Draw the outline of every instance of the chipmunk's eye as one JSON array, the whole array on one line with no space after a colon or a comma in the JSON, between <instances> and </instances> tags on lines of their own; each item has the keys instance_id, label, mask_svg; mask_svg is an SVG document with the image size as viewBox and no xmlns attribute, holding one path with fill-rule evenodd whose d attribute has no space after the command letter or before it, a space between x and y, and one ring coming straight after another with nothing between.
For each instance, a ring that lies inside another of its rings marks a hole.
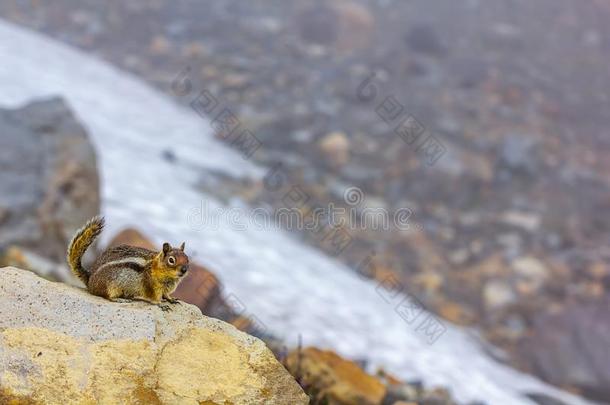
<instances>
[{"instance_id":1,"label":"chipmunk's eye","mask_svg":"<svg viewBox=\"0 0 610 405\"><path fill-rule=\"evenodd\" d=\"M174 265L176 264L176 259L172 256L171 255L168 259L168 264L173 266Z\"/></svg>"}]
</instances>

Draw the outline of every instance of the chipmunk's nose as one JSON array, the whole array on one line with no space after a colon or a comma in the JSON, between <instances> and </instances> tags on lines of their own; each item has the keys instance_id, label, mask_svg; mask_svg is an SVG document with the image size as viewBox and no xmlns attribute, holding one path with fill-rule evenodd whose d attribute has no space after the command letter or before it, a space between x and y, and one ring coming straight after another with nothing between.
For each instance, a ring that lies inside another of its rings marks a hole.
<instances>
[{"instance_id":1,"label":"chipmunk's nose","mask_svg":"<svg viewBox=\"0 0 610 405\"><path fill-rule=\"evenodd\" d=\"M188 265L184 265L180 267L180 269L181 275L183 275L187 273L188 269Z\"/></svg>"}]
</instances>

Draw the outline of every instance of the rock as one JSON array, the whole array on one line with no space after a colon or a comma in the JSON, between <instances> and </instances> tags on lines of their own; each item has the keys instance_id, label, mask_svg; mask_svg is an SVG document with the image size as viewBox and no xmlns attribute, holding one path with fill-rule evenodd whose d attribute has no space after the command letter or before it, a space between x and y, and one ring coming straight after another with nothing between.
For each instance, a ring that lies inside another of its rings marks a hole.
<instances>
[{"instance_id":1,"label":"rock","mask_svg":"<svg viewBox=\"0 0 610 405\"><path fill-rule=\"evenodd\" d=\"M603 262L600 261L592 263L587 269L587 273L594 279L597 280L602 280L610 276L610 270L608 266Z\"/></svg>"},{"instance_id":2,"label":"rock","mask_svg":"<svg viewBox=\"0 0 610 405\"><path fill-rule=\"evenodd\" d=\"M483 154L479 154L468 151L462 151L461 156L461 165L464 166L464 173L482 182L487 183L492 182L494 175L494 169L492 161L488 157Z\"/></svg>"},{"instance_id":3,"label":"rock","mask_svg":"<svg viewBox=\"0 0 610 405\"><path fill-rule=\"evenodd\" d=\"M470 272L474 273L478 278L485 277L489 278L494 277L505 277L510 271L507 266L501 254L496 253L486 258L481 260L474 266L470 270Z\"/></svg>"},{"instance_id":4,"label":"rock","mask_svg":"<svg viewBox=\"0 0 610 405\"><path fill-rule=\"evenodd\" d=\"M9 214L9 213L8 209L4 208L5 207L0 207L0 225L8 218Z\"/></svg>"},{"instance_id":5,"label":"rock","mask_svg":"<svg viewBox=\"0 0 610 405\"><path fill-rule=\"evenodd\" d=\"M530 175L535 175L540 166L537 151L538 143L532 135L509 134L504 140L500 148L500 163L511 171L517 173L522 173Z\"/></svg>"},{"instance_id":6,"label":"rock","mask_svg":"<svg viewBox=\"0 0 610 405\"><path fill-rule=\"evenodd\" d=\"M338 16L333 8L325 4L320 3L310 7L307 7L297 13L295 19L301 38L306 42L322 45L330 45L335 42L338 36Z\"/></svg>"},{"instance_id":7,"label":"rock","mask_svg":"<svg viewBox=\"0 0 610 405\"><path fill-rule=\"evenodd\" d=\"M209 52L207 48L200 42L196 41L192 41L182 46L182 53L184 57L189 58L200 58L206 56Z\"/></svg>"},{"instance_id":8,"label":"rock","mask_svg":"<svg viewBox=\"0 0 610 405\"><path fill-rule=\"evenodd\" d=\"M441 388L437 388L432 390L425 393L421 398L420 403L425 404L447 404L451 403L450 393L445 389Z\"/></svg>"},{"instance_id":9,"label":"rock","mask_svg":"<svg viewBox=\"0 0 610 405\"><path fill-rule=\"evenodd\" d=\"M549 276L549 270L541 261L533 257L522 257L512 261L512 267L519 279L518 283L522 285L524 290L535 291L541 288L542 286L547 280Z\"/></svg>"},{"instance_id":10,"label":"rock","mask_svg":"<svg viewBox=\"0 0 610 405\"><path fill-rule=\"evenodd\" d=\"M506 47L511 48L514 50L519 50L524 44L524 38L522 30L519 26L514 25L502 22L499 22L492 25L491 28L490 45L497 47Z\"/></svg>"},{"instance_id":11,"label":"rock","mask_svg":"<svg viewBox=\"0 0 610 405\"><path fill-rule=\"evenodd\" d=\"M515 232L513 233L504 233L496 235L496 240L499 246L503 248L504 253L507 258L515 258L520 256L522 251L523 244L523 240L519 234Z\"/></svg>"},{"instance_id":12,"label":"rock","mask_svg":"<svg viewBox=\"0 0 610 405\"><path fill-rule=\"evenodd\" d=\"M386 373L381 369L377 374L387 385L387 391L381 405L415 405L419 404L426 405L455 405L455 403L451 398L447 390L432 387L425 389L420 382L405 383Z\"/></svg>"},{"instance_id":13,"label":"rock","mask_svg":"<svg viewBox=\"0 0 610 405\"><path fill-rule=\"evenodd\" d=\"M448 257L450 262L455 265L462 265L466 263L470 257L470 252L466 249L459 249L457 250L449 253Z\"/></svg>"},{"instance_id":14,"label":"rock","mask_svg":"<svg viewBox=\"0 0 610 405\"><path fill-rule=\"evenodd\" d=\"M502 222L510 226L522 229L531 233L537 231L540 227L542 220L540 216L536 214L529 213L516 211L507 211L502 214L500 218Z\"/></svg>"},{"instance_id":15,"label":"rock","mask_svg":"<svg viewBox=\"0 0 610 405\"><path fill-rule=\"evenodd\" d=\"M346 52L367 47L371 42L375 27L375 21L374 17L368 9L352 1L343 0L334 2L333 7L338 16L339 22L339 28L337 42L337 48L341 51Z\"/></svg>"},{"instance_id":16,"label":"rock","mask_svg":"<svg viewBox=\"0 0 610 405\"><path fill-rule=\"evenodd\" d=\"M174 151L169 149L165 149L167 150L163 150L162 155L161 155L164 160L168 162L173 164L177 162L177 157Z\"/></svg>"},{"instance_id":17,"label":"rock","mask_svg":"<svg viewBox=\"0 0 610 405\"><path fill-rule=\"evenodd\" d=\"M201 265L194 263L190 265L190 269L186 277L179 285L174 294L175 297L200 308L204 314L210 314L214 312L213 309L214 304L222 300L220 292L221 290L220 283L216 276Z\"/></svg>"},{"instance_id":18,"label":"rock","mask_svg":"<svg viewBox=\"0 0 610 405\"><path fill-rule=\"evenodd\" d=\"M167 55L171 49L171 44L166 37L160 35L156 35L151 41L149 45L149 49L151 54L159 56Z\"/></svg>"},{"instance_id":19,"label":"rock","mask_svg":"<svg viewBox=\"0 0 610 405\"><path fill-rule=\"evenodd\" d=\"M212 306L219 300L223 300L220 296L220 285L219 281L215 275L204 267L194 263L190 266L189 272L186 277L179 285L173 296L188 303L198 306L204 314L210 314L215 312ZM126 244L153 250L159 250L145 236L135 229L125 229L118 234L109 244L110 247Z\"/></svg>"},{"instance_id":20,"label":"rock","mask_svg":"<svg viewBox=\"0 0 610 405\"><path fill-rule=\"evenodd\" d=\"M560 311L535 315L531 331L519 346L519 355L523 362L540 377L556 385L575 388L587 396L602 403L610 403L610 332L610 318L607 313L610 306L610 295L594 302L582 304L572 304Z\"/></svg>"},{"instance_id":21,"label":"rock","mask_svg":"<svg viewBox=\"0 0 610 405\"><path fill-rule=\"evenodd\" d=\"M388 386L388 391L383 401L382 405L410 404L416 404L416 402L410 402L416 400L418 396L418 391L413 387L409 385L404 384L396 384Z\"/></svg>"},{"instance_id":22,"label":"rock","mask_svg":"<svg viewBox=\"0 0 610 405\"><path fill-rule=\"evenodd\" d=\"M151 250L155 250L156 249L153 243L139 231L131 228L123 230L116 235L109 243L108 247L113 247L121 245L129 245L143 248Z\"/></svg>"},{"instance_id":23,"label":"rock","mask_svg":"<svg viewBox=\"0 0 610 405\"><path fill-rule=\"evenodd\" d=\"M371 42L375 26L375 19L368 9L355 2L347 0L335 0L326 4L320 3L308 6L298 12L295 19L301 38L307 43L325 46L334 46L338 51L347 52L367 47Z\"/></svg>"},{"instance_id":24,"label":"rock","mask_svg":"<svg viewBox=\"0 0 610 405\"><path fill-rule=\"evenodd\" d=\"M412 27L406 36L406 41L408 45L413 51L424 54L440 56L446 54L447 48L432 25L426 24L419 24Z\"/></svg>"},{"instance_id":25,"label":"rock","mask_svg":"<svg viewBox=\"0 0 610 405\"><path fill-rule=\"evenodd\" d=\"M442 318L459 325L471 325L476 321L476 317L472 310L458 303L444 300L444 301L437 305L438 309L438 313Z\"/></svg>"},{"instance_id":26,"label":"rock","mask_svg":"<svg viewBox=\"0 0 610 405\"><path fill-rule=\"evenodd\" d=\"M348 163L350 156L350 142L346 134L342 132L331 132L318 141L318 146L321 152L323 153L326 160L329 165L336 168L340 167Z\"/></svg>"},{"instance_id":27,"label":"rock","mask_svg":"<svg viewBox=\"0 0 610 405\"><path fill-rule=\"evenodd\" d=\"M445 281L442 275L437 272L433 270L428 270L415 275L413 278L413 282L416 287L420 290L425 292L428 294L433 295L439 291L442 287Z\"/></svg>"},{"instance_id":28,"label":"rock","mask_svg":"<svg viewBox=\"0 0 610 405\"><path fill-rule=\"evenodd\" d=\"M314 348L308 348L300 351L295 349L288 357L286 363L288 369L307 390L310 394L314 393L318 400L326 400L329 405L347 405L351 404L368 405L379 405L385 396L386 388L378 379L367 374L355 363L344 359L330 351L324 351Z\"/></svg>"},{"instance_id":29,"label":"rock","mask_svg":"<svg viewBox=\"0 0 610 405\"><path fill-rule=\"evenodd\" d=\"M29 250L15 246L11 246L5 251L4 255L0 256L0 267L6 267L8 266L17 267L31 271L49 280L58 281L63 281L67 269L63 266L48 260ZM72 280L76 284L76 279Z\"/></svg>"},{"instance_id":30,"label":"rock","mask_svg":"<svg viewBox=\"0 0 610 405\"><path fill-rule=\"evenodd\" d=\"M566 405L566 403L555 398L553 398L547 395L535 393L533 394L529 394L526 396L533 400L535 404L540 405ZM470 404L473 405L479 405L477 404Z\"/></svg>"},{"instance_id":31,"label":"rock","mask_svg":"<svg viewBox=\"0 0 610 405\"><path fill-rule=\"evenodd\" d=\"M485 308L489 311L493 311L515 303L517 296L509 284L500 280L490 280L485 285L483 291L483 297Z\"/></svg>"},{"instance_id":32,"label":"rock","mask_svg":"<svg viewBox=\"0 0 610 405\"><path fill-rule=\"evenodd\" d=\"M474 88L484 82L489 76L489 66L479 59L467 58L461 58L455 61L451 69L453 75L458 78L458 81L461 88L470 89Z\"/></svg>"},{"instance_id":33,"label":"rock","mask_svg":"<svg viewBox=\"0 0 610 405\"><path fill-rule=\"evenodd\" d=\"M56 263L64 262L66 247L73 234L87 220L100 212L99 180L94 150L83 128L66 105L61 99L55 98L44 101L38 101L16 110L0 110L0 190L0 205L5 213L0 224L0 250L11 245L23 246Z\"/></svg>"},{"instance_id":34,"label":"rock","mask_svg":"<svg viewBox=\"0 0 610 405\"><path fill-rule=\"evenodd\" d=\"M249 78L246 74L238 73L228 73L223 76L222 83L224 88L227 89L238 90L242 90L246 88L250 83Z\"/></svg>"},{"instance_id":35,"label":"rock","mask_svg":"<svg viewBox=\"0 0 610 405\"><path fill-rule=\"evenodd\" d=\"M32 273L14 268L2 268L0 280L0 398L7 403L109 403L136 404L308 404L307 396L262 342L221 321L203 316L196 307L186 304L172 306L168 313L146 302L114 303L67 285L45 281Z\"/></svg>"}]
</instances>

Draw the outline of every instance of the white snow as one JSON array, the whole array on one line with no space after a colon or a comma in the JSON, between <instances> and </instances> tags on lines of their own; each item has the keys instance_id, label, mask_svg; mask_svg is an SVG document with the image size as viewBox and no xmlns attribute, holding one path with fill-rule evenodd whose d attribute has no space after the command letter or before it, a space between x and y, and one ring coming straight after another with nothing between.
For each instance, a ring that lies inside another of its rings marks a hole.
<instances>
[{"instance_id":1,"label":"white snow","mask_svg":"<svg viewBox=\"0 0 610 405\"><path fill-rule=\"evenodd\" d=\"M379 366L402 377L421 379L428 385L448 386L456 398L464 403L477 400L490 404L532 404L523 393L545 393L572 405L585 402L493 360L485 354L471 333L444 322L448 331L434 343L429 345L415 326L407 325L390 304L379 295L374 283L362 280L340 263L276 230L249 229L238 231L229 226L208 228L188 222L189 213L206 201L210 210L222 205L193 187L204 170L213 170L239 177L261 178L266 171L243 158L235 151L213 139L208 122L135 78L101 61L33 32L2 22L0 26L0 105L15 107L36 98L60 95L65 98L88 129L97 149L103 181L103 211L108 223L106 238L126 226L136 226L159 241L166 240L176 244L187 240L187 248L196 250L198 259L216 272L226 286L225 293L244 304L247 315L254 315L274 334L294 344L301 334L305 344L331 348L350 358L366 359L373 368ZM161 158L164 148L174 149L179 161L174 166Z\"/></svg>"}]
</instances>

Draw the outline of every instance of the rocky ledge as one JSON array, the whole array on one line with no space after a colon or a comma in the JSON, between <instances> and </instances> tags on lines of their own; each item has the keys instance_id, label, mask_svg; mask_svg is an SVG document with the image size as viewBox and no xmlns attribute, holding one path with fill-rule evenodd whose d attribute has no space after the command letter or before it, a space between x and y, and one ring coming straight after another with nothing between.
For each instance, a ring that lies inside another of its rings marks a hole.
<instances>
[{"instance_id":1,"label":"rocky ledge","mask_svg":"<svg viewBox=\"0 0 610 405\"><path fill-rule=\"evenodd\" d=\"M173 404L308 404L308 399L299 386L263 342L221 321L203 316L195 306L174 304L170 312L144 302L113 303L64 284L49 282L27 271L9 267L0 269L0 403L34 403L53 404L76 403Z\"/></svg>"}]
</instances>

